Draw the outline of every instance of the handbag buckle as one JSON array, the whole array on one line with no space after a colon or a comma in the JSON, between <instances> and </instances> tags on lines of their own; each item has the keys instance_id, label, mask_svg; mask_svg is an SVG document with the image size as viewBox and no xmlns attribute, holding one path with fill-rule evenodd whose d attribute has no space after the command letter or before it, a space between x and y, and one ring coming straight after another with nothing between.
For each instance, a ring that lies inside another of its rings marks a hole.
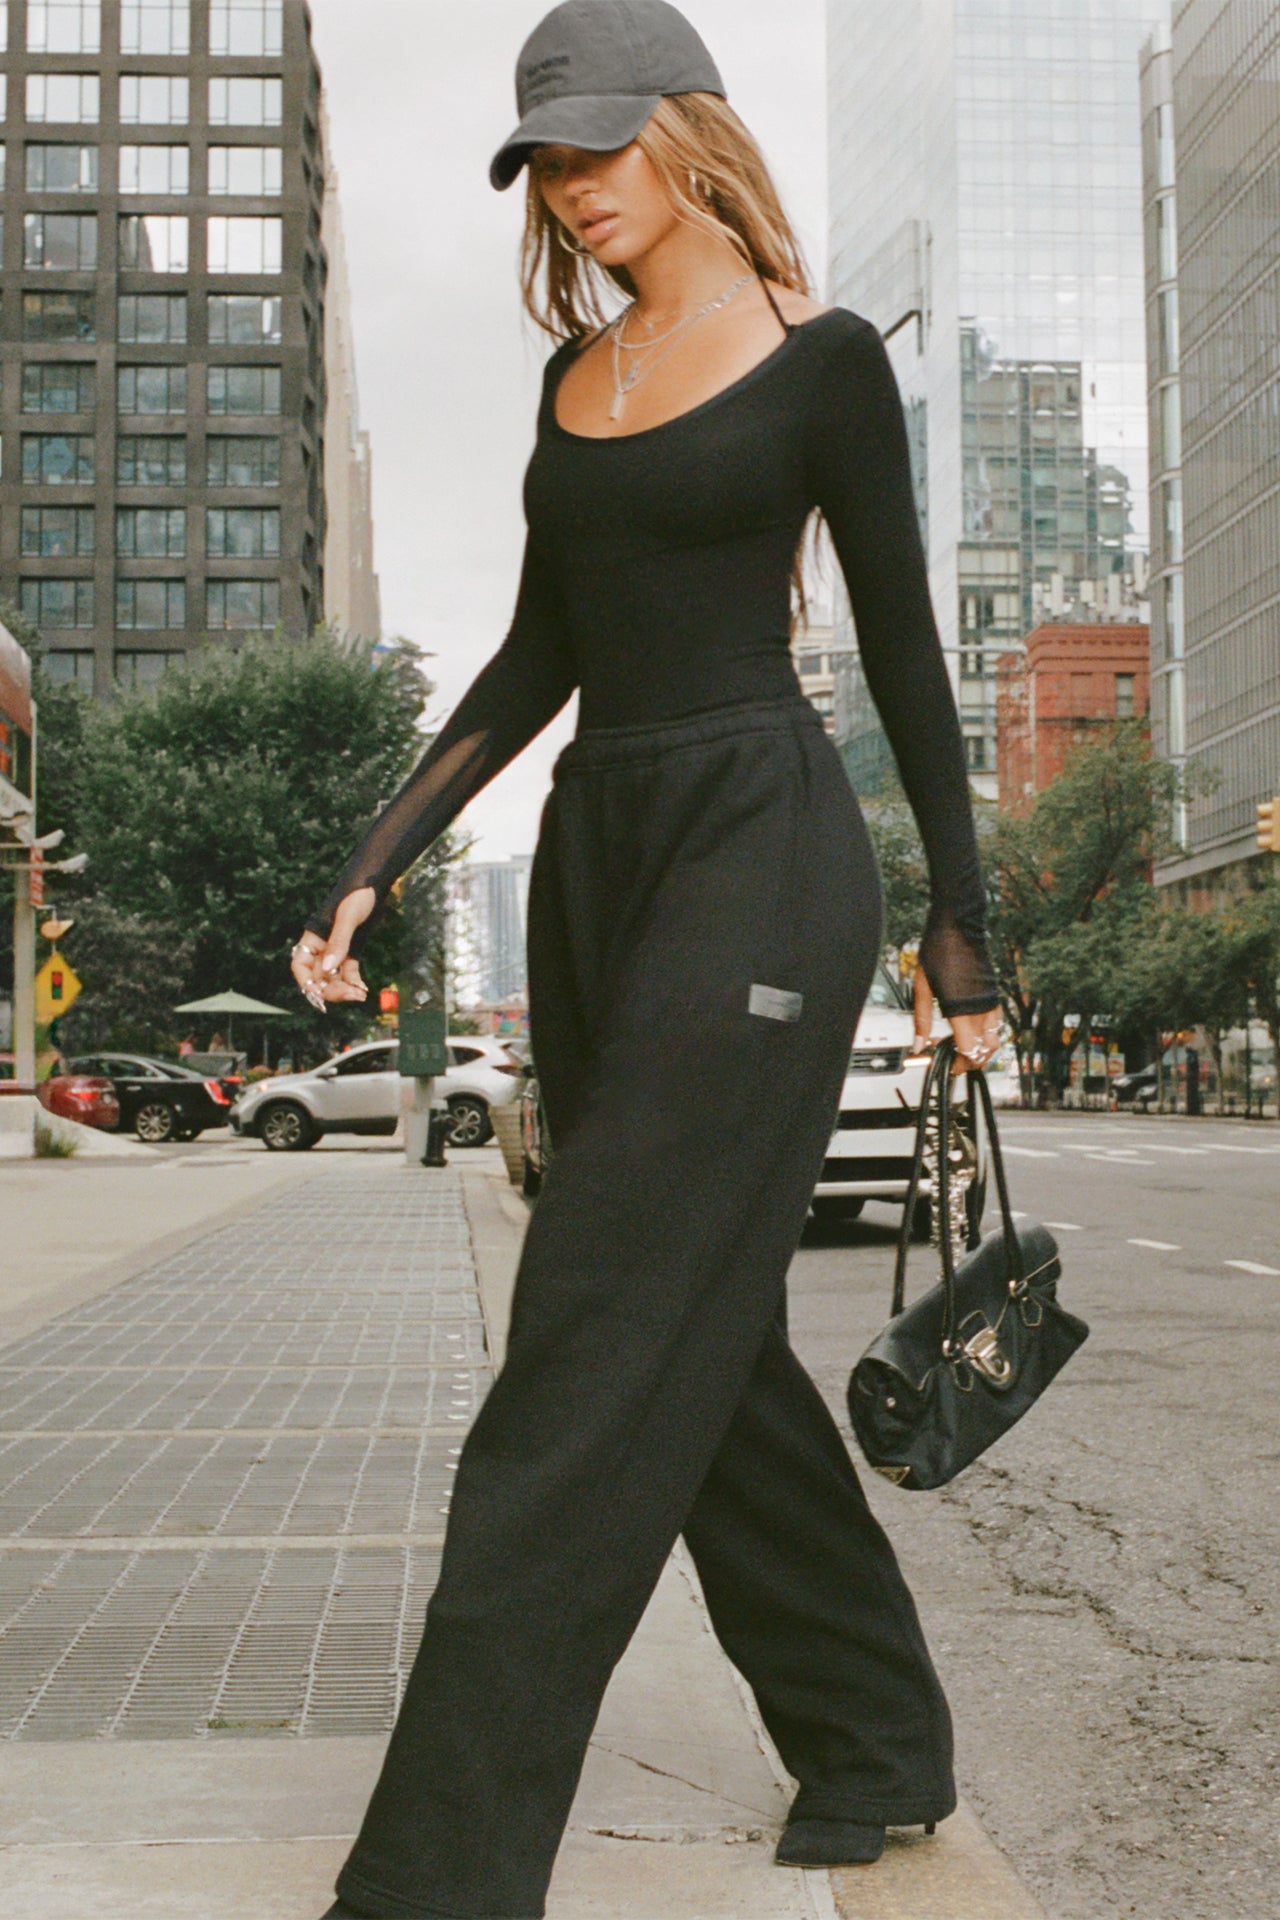
<instances>
[{"instance_id":1,"label":"handbag buckle","mask_svg":"<svg viewBox=\"0 0 1280 1920\"><path fill-rule=\"evenodd\" d=\"M962 1352L975 1370L996 1384L1003 1385L1011 1378L1012 1363L1000 1348L995 1330L985 1322L964 1344Z\"/></svg>"}]
</instances>

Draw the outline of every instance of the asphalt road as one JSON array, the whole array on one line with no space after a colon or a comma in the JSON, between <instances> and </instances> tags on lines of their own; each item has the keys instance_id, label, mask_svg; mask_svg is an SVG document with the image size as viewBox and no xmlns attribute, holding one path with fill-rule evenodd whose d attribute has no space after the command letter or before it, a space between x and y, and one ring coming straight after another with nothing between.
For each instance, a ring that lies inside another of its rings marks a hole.
<instances>
[{"instance_id":1,"label":"asphalt road","mask_svg":"<svg viewBox=\"0 0 1280 1920\"><path fill-rule=\"evenodd\" d=\"M1014 1206L1054 1226L1065 1263L1060 1297L1091 1324L1091 1336L1025 1420L945 1490L904 1494L864 1467L862 1480L905 1565L953 1706L960 1787L1056 1920L1099 1920L1166 1913L1180 1920L1261 1920L1280 1915L1280 1846L1276 1818L1280 1705L1275 1638L1280 1590L1280 1394L1280 1126L1117 1116L1009 1114L1002 1121ZM888 1315L896 1209L871 1205L858 1223L809 1229L791 1272L792 1337L848 1432L842 1397L850 1365ZM913 1254L917 1284L933 1282L928 1248Z\"/></svg>"}]
</instances>

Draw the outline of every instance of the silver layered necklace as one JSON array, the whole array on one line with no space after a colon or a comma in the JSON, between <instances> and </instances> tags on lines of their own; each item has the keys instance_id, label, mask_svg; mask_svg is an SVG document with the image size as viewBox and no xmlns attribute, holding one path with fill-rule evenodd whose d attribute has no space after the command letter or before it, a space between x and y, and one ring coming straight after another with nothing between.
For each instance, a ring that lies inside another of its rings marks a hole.
<instances>
[{"instance_id":1,"label":"silver layered necklace","mask_svg":"<svg viewBox=\"0 0 1280 1920\"><path fill-rule=\"evenodd\" d=\"M625 338L627 324L636 312L634 301L610 324L614 397L607 416L612 421L619 419L626 396L664 360L692 328L711 313L729 304L757 275L750 271L724 291L684 317L664 333L654 336L649 322L649 337L636 345ZM630 363L623 367L622 353L632 355Z\"/></svg>"}]
</instances>

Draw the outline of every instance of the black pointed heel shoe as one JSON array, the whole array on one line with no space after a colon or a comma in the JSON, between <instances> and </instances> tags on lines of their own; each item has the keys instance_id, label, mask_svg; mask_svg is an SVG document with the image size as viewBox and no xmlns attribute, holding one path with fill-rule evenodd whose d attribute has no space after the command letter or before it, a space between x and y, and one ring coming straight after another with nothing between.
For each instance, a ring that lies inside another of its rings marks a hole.
<instances>
[{"instance_id":1,"label":"black pointed heel shoe","mask_svg":"<svg viewBox=\"0 0 1280 1920\"><path fill-rule=\"evenodd\" d=\"M778 1843L774 1855L776 1864L797 1867L825 1868L856 1864L871 1864L882 1856L886 1838L886 1825L820 1818L790 1821ZM931 1836L936 1830L936 1821L924 1822L924 1833Z\"/></svg>"},{"instance_id":2,"label":"black pointed heel shoe","mask_svg":"<svg viewBox=\"0 0 1280 1920\"><path fill-rule=\"evenodd\" d=\"M788 1866L820 1868L872 1863L880 1857L885 1847L886 1831L883 1824L819 1818L792 1820L783 1832L775 1851L775 1864Z\"/></svg>"}]
</instances>

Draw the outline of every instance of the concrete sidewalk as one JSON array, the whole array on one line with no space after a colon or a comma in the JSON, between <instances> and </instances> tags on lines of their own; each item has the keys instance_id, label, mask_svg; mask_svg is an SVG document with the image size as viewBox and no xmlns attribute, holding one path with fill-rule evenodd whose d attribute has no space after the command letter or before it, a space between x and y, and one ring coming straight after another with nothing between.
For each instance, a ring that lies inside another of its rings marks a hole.
<instances>
[{"instance_id":1,"label":"concrete sidewalk","mask_svg":"<svg viewBox=\"0 0 1280 1920\"><path fill-rule=\"evenodd\" d=\"M104 1168L41 1167L0 1176L0 1203L30 1249L22 1300L10 1310L19 1339L0 1358L0 1668L0 1877L7 1920L317 1920L368 1795L438 1558L451 1462L500 1351L526 1210L489 1149L434 1170L411 1169L391 1155L271 1157L197 1174L121 1171L149 1231L128 1233L119 1203L110 1264L46 1255L22 1207L59 1191L110 1211ZM678 1552L607 1695L553 1884L548 1920L1037 1920L1040 1910L964 1808L930 1839L897 1833L877 1866L830 1875L781 1870L770 1862L789 1787L746 1693L714 1642L689 1564ZM191 1186L227 1173L203 1213Z\"/></svg>"}]
</instances>

